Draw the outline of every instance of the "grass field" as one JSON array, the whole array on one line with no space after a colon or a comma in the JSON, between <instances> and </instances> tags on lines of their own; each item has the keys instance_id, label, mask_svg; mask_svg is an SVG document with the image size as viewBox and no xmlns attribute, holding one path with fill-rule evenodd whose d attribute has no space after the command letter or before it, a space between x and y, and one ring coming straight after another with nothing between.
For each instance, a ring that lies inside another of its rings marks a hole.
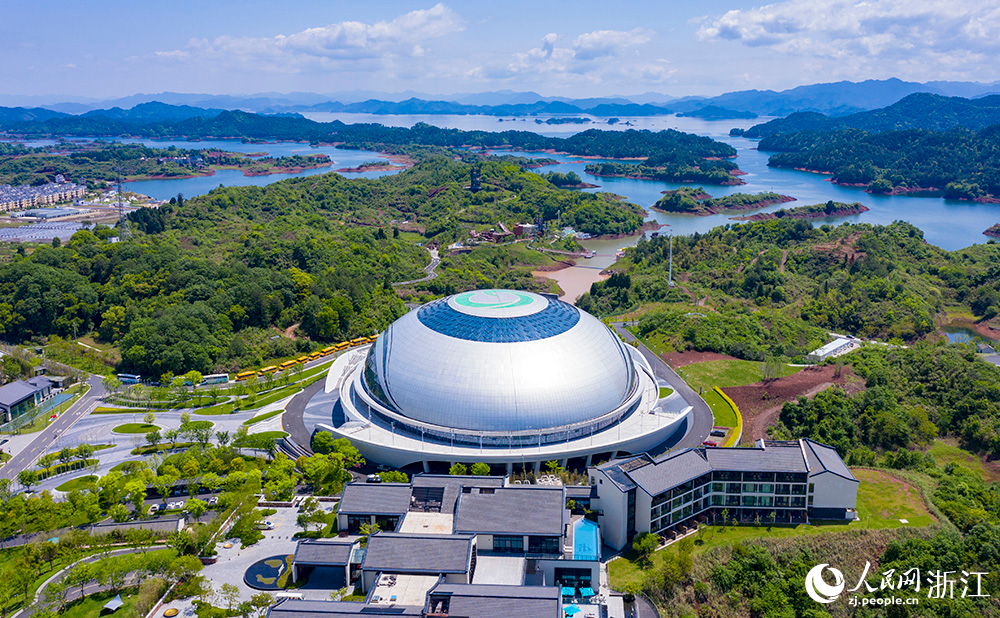
<instances>
[{"instance_id":1,"label":"grass field","mask_svg":"<svg viewBox=\"0 0 1000 618\"><path fill-rule=\"evenodd\" d=\"M979 457L959 447L953 439L939 439L934 441L929 451L939 466L954 464L980 474L985 481L1000 481L1000 474L996 470L986 466Z\"/></svg>"},{"instance_id":2,"label":"grass field","mask_svg":"<svg viewBox=\"0 0 1000 618\"><path fill-rule=\"evenodd\" d=\"M66 618L97 618L102 615L103 608L106 603L118 593L110 591L106 591L97 593L69 603L64 609L59 612L60 616ZM117 612L129 612L136 589L120 593L125 604Z\"/></svg>"},{"instance_id":3,"label":"grass field","mask_svg":"<svg viewBox=\"0 0 1000 618\"><path fill-rule=\"evenodd\" d=\"M98 477L94 475L85 475L67 481L56 487L57 491L67 492L75 490L83 490L93 488L94 484Z\"/></svg>"},{"instance_id":4,"label":"grass field","mask_svg":"<svg viewBox=\"0 0 1000 618\"><path fill-rule=\"evenodd\" d=\"M769 529L765 521L761 526L742 524L735 526L702 526L696 534L689 538L693 540L692 556L696 557L713 547L765 538L783 538L825 534L862 528L879 529L926 526L934 523L934 519L927 510L917 487L886 472L864 469L853 469L853 473L860 481L857 504L860 521L844 524L801 525L795 526L774 526ZM609 571L612 587L619 590L631 583L641 582L646 571L663 568L666 560L677 547L676 543L660 551L654 552L652 557L653 567L645 569L632 559L635 555L628 551L624 558L609 562ZM909 524L903 524L900 519L907 519Z\"/></svg>"},{"instance_id":5,"label":"grass field","mask_svg":"<svg viewBox=\"0 0 1000 618\"><path fill-rule=\"evenodd\" d=\"M288 433L281 431L267 431L251 434L255 436L260 436L268 438L275 438L275 439L287 437Z\"/></svg>"},{"instance_id":6,"label":"grass field","mask_svg":"<svg viewBox=\"0 0 1000 618\"><path fill-rule=\"evenodd\" d=\"M152 432L160 429L160 427L154 424L140 423L126 423L115 427L111 430L115 433L124 434L143 434Z\"/></svg>"},{"instance_id":7,"label":"grass field","mask_svg":"<svg viewBox=\"0 0 1000 618\"><path fill-rule=\"evenodd\" d=\"M686 381L696 390L701 389L707 391L715 386L723 387L740 386L752 384L761 380L761 362L732 359L733 360L715 360L692 364L681 368L679 372ZM781 365L780 377L791 375L801 370L801 367Z\"/></svg>"},{"instance_id":8,"label":"grass field","mask_svg":"<svg viewBox=\"0 0 1000 618\"><path fill-rule=\"evenodd\" d=\"M233 413L233 404L229 402L207 407L194 409L193 412L196 415L216 415L229 414Z\"/></svg>"},{"instance_id":9,"label":"grass field","mask_svg":"<svg viewBox=\"0 0 1000 618\"><path fill-rule=\"evenodd\" d=\"M673 389L668 387L659 387L659 398L664 398L668 396L673 393Z\"/></svg>"},{"instance_id":10,"label":"grass field","mask_svg":"<svg viewBox=\"0 0 1000 618\"><path fill-rule=\"evenodd\" d=\"M283 413L284 411L283 409L279 409L274 411L259 415L247 420L242 423L243 425L250 426L262 421L272 418Z\"/></svg>"},{"instance_id":11,"label":"grass field","mask_svg":"<svg viewBox=\"0 0 1000 618\"><path fill-rule=\"evenodd\" d=\"M240 400L238 408L240 411L260 408L264 406L281 400L295 394L302 389L298 384L292 384L271 392L261 397L258 397L255 401L245 400Z\"/></svg>"},{"instance_id":12,"label":"grass field","mask_svg":"<svg viewBox=\"0 0 1000 618\"><path fill-rule=\"evenodd\" d=\"M702 397L713 411L714 421L715 426L734 428L737 426L738 422L735 412L727 402L713 389L708 389L703 392Z\"/></svg>"}]
</instances>

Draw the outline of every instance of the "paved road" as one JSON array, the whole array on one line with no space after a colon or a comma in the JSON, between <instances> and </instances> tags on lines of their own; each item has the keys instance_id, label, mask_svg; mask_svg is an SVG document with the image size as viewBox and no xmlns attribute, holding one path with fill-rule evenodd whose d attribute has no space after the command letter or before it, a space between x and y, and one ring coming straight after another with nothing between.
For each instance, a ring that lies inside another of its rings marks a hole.
<instances>
[{"instance_id":1,"label":"paved road","mask_svg":"<svg viewBox=\"0 0 1000 618\"><path fill-rule=\"evenodd\" d=\"M282 429L299 445L309 449L311 443L311 431L304 425L303 416L305 408L315 394L324 388L326 382L324 378L316 382L299 393L288 403L282 416Z\"/></svg>"},{"instance_id":2,"label":"paved road","mask_svg":"<svg viewBox=\"0 0 1000 618\"><path fill-rule=\"evenodd\" d=\"M104 395L105 391L101 377L92 375L88 380L91 389L66 411L39 433L30 444L18 453L0 469L0 478L15 479L20 471L31 467L34 461L48 449L61 435L67 431L78 421L90 412Z\"/></svg>"},{"instance_id":3,"label":"paved road","mask_svg":"<svg viewBox=\"0 0 1000 618\"><path fill-rule=\"evenodd\" d=\"M440 264L441 260L437 249L429 249L431 256L431 263L423 270L428 274L424 277L408 281L393 283L394 286L406 285L428 281L433 279L438 276L435 271L436 267Z\"/></svg>"},{"instance_id":4,"label":"paved road","mask_svg":"<svg viewBox=\"0 0 1000 618\"><path fill-rule=\"evenodd\" d=\"M673 441L661 446L669 449L686 448L700 445L709 435L714 422L712 411L708 404L680 378L676 372L672 369L657 355L640 342L637 348L651 365L657 378L667 381L681 397L693 408L688 418L686 433L679 440ZM614 323L613 328L629 343L637 339L619 323Z\"/></svg>"}]
</instances>

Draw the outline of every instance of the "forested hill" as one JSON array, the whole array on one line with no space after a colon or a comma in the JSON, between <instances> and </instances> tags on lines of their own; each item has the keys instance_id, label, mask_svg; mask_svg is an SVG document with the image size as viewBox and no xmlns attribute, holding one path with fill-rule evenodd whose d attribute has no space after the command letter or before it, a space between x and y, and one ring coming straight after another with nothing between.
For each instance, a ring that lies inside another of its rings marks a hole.
<instances>
[{"instance_id":1,"label":"forested hill","mask_svg":"<svg viewBox=\"0 0 1000 618\"><path fill-rule=\"evenodd\" d=\"M759 150L777 152L769 159L769 166L804 169L832 173L834 183L864 185L873 193L932 191L942 192L946 198L974 199L1000 195L1000 125L994 125L976 132L964 129L954 129L944 132L913 130L873 133L852 129L825 132L809 131L768 136L759 143Z\"/></svg>"},{"instance_id":2,"label":"forested hill","mask_svg":"<svg viewBox=\"0 0 1000 618\"><path fill-rule=\"evenodd\" d=\"M481 162L481 192L467 190L470 165L445 158L428 160L393 177L348 180L336 174L292 179L260 187L228 187L155 210L143 209L130 215L136 239L110 244L114 229L78 232L65 242L33 249L4 249L8 262L0 266L0 333L9 342L90 333L121 352L118 369L156 378L166 373L230 371L311 350L320 342L334 342L381 330L407 310L390 283L418 278L430 258L418 241L444 245L467 237L470 229L486 230L498 223L542 219L598 233L635 231L642 219L636 206L605 196L560 189L509 161ZM491 263L459 269L442 264L442 278L455 290L525 284L503 260L502 250L483 249Z\"/></svg>"},{"instance_id":3,"label":"forested hill","mask_svg":"<svg viewBox=\"0 0 1000 618\"><path fill-rule=\"evenodd\" d=\"M420 123L411 128L389 127L378 124L345 124L339 121L321 123L299 117L267 116L236 111L227 111L210 118L196 117L173 121L143 123L100 116L66 116L44 120L22 121L6 121L0 118L0 130L20 136L126 136L151 138L180 137L193 139L224 138L340 143L354 147L376 148L382 145L411 145L449 147L505 147L535 150L549 149L572 154L613 158L632 157L648 157L656 162L694 164L708 157L727 158L735 156L737 152L731 146L703 137L671 130L652 132L644 130L606 131L591 129L566 138L546 137L527 131L486 132L439 128Z\"/></svg>"},{"instance_id":4,"label":"forested hill","mask_svg":"<svg viewBox=\"0 0 1000 618\"><path fill-rule=\"evenodd\" d=\"M895 131L909 129L921 129L939 131L960 127L977 130L1000 122L1000 95L993 95L975 99L948 97L927 93L912 94L889 106L840 117L831 117L812 112L798 112L785 117L754 126L744 132L734 131L747 137L764 137L780 133L792 133L802 131L833 131L852 128L872 132Z\"/></svg>"}]
</instances>

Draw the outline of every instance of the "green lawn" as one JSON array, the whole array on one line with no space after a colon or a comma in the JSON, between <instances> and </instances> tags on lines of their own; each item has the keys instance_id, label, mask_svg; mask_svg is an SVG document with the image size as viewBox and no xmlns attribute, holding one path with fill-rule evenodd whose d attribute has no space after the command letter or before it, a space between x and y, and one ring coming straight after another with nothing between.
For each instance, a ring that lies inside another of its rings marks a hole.
<instances>
[{"instance_id":1,"label":"green lawn","mask_svg":"<svg viewBox=\"0 0 1000 618\"><path fill-rule=\"evenodd\" d=\"M935 522L925 507L918 487L882 471L862 469L851 470L860 481L857 506L861 520L847 524L829 524L768 527L765 520L759 527L752 524L741 524L737 526L702 526L696 534L688 538L693 542L691 553L695 557L716 546L751 541L762 538L781 538L824 534L862 528L877 529L926 526ZM612 587L619 590L632 583L641 583L647 571L663 568L668 557L677 550L678 542L652 554L652 568L644 568L632 559L635 555L630 551L625 553L625 557L609 563L609 573ZM900 519L907 519L909 524L903 524Z\"/></svg>"},{"instance_id":2,"label":"green lawn","mask_svg":"<svg viewBox=\"0 0 1000 618\"><path fill-rule=\"evenodd\" d=\"M724 387L741 386L755 383L761 380L761 368L764 363L758 362L732 359L730 360L718 360L696 363L682 367L679 372L682 376L695 390L702 389L706 392L714 386ZM782 364L780 377L791 375L802 369Z\"/></svg>"},{"instance_id":3,"label":"green lawn","mask_svg":"<svg viewBox=\"0 0 1000 618\"><path fill-rule=\"evenodd\" d=\"M288 436L288 433L281 431L267 431L251 434L249 435L259 436L278 439L279 438L283 438Z\"/></svg>"},{"instance_id":4,"label":"green lawn","mask_svg":"<svg viewBox=\"0 0 1000 618\"><path fill-rule=\"evenodd\" d=\"M85 475L67 481L56 487L56 490L66 492L77 490L83 490L93 488L98 477L94 475Z\"/></svg>"},{"instance_id":5,"label":"green lawn","mask_svg":"<svg viewBox=\"0 0 1000 618\"><path fill-rule=\"evenodd\" d=\"M259 408L281 400L295 394L301 390L301 386L297 384L291 384L271 392L263 396L259 396L254 402L247 399L241 400L238 407L241 411L246 410Z\"/></svg>"},{"instance_id":6,"label":"green lawn","mask_svg":"<svg viewBox=\"0 0 1000 618\"><path fill-rule=\"evenodd\" d=\"M229 402L207 407L194 409L193 412L196 415L214 415L229 414L233 413L233 404Z\"/></svg>"},{"instance_id":7,"label":"green lawn","mask_svg":"<svg viewBox=\"0 0 1000 618\"><path fill-rule=\"evenodd\" d=\"M987 468L979 457L961 448L952 439L939 439L934 441L929 451L939 466L954 464L980 474L985 481L993 481L1000 480L1000 476L993 470Z\"/></svg>"},{"instance_id":8,"label":"green lawn","mask_svg":"<svg viewBox=\"0 0 1000 618\"><path fill-rule=\"evenodd\" d=\"M247 420L242 423L243 425L250 426L262 421L272 418L283 413L284 411L283 409L279 409L274 411L259 415Z\"/></svg>"},{"instance_id":9,"label":"green lawn","mask_svg":"<svg viewBox=\"0 0 1000 618\"><path fill-rule=\"evenodd\" d=\"M706 389L702 396L703 398L713 411L715 426L734 428L737 426L738 422L735 412L729 404L713 389Z\"/></svg>"},{"instance_id":10,"label":"green lawn","mask_svg":"<svg viewBox=\"0 0 1000 618\"><path fill-rule=\"evenodd\" d=\"M673 389L668 387L659 387L659 398L664 398L668 396L673 393Z\"/></svg>"},{"instance_id":11,"label":"green lawn","mask_svg":"<svg viewBox=\"0 0 1000 618\"><path fill-rule=\"evenodd\" d=\"M126 423L115 427L111 430L115 433L126 434L143 434L152 432L160 429L160 427L154 424L142 423Z\"/></svg>"},{"instance_id":12,"label":"green lawn","mask_svg":"<svg viewBox=\"0 0 1000 618\"><path fill-rule=\"evenodd\" d=\"M199 420L197 421L190 421L186 423L181 424L180 429L183 431L193 431L201 429L206 429L211 428L214 424L213 422L206 420Z\"/></svg>"},{"instance_id":13,"label":"green lawn","mask_svg":"<svg viewBox=\"0 0 1000 618\"><path fill-rule=\"evenodd\" d=\"M70 603L58 614L64 618L97 618L101 616L105 604L118 593L110 591L96 593ZM115 613L122 612L129 612L132 604L136 589L133 589L126 592L121 592L122 600L126 603Z\"/></svg>"}]
</instances>

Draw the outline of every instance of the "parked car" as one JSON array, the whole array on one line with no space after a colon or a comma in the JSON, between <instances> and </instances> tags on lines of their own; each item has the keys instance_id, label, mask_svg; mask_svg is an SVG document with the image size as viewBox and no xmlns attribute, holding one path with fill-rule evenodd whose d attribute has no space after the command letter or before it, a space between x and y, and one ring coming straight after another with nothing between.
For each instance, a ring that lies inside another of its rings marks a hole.
<instances>
[{"instance_id":1,"label":"parked car","mask_svg":"<svg viewBox=\"0 0 1000 618\"><path fill-rule=\"evenodd\" d=\"M366 482L369 483L381 483L382 481L381 477L377 474L371 474L366 477Z\"/></svg>"},{"instance_id":2,"label":"parked car","mask_svg":"<svg viewBox=\"0 0 1000 618\"><path fill-rule=\"evenodd\" d=\"M218 497L216 496L211 496L213 497L209 498L208 503L210 505L216 505L218 502Z\"/></svg>"},{"instance_id":3,"label":"parked car","mask_svg":"<svg viewBox=\"0 0 1000 618\"><path fill-rule=\"evenodd\" d=\"M714 447L718 446L717 442L711 440L707 440L702 442L702 445L707 446Z\"/></svg>"},{"instance_id":4,"label":"parked car","mask_svg":"<svg viewBox=\"0 0 1000 618\"><path fill-rule=\"evenodd\" d=\"M153 504L149 506L148 512L149 514L153 514L157 513L159 509L159 505L155 504Z\"/></svg>"}]
</instances>

